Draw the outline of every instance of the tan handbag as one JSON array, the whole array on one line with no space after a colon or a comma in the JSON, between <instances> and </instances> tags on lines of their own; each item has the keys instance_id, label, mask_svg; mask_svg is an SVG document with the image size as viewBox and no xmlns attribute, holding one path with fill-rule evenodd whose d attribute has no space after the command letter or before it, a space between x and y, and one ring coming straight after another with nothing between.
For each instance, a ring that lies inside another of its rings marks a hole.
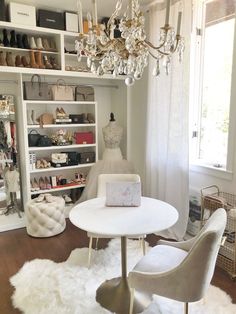
<instances>
[{"instance_id":1,"label":"tan handbag","mask_svg":"<svg viewBox=\"0 0 236 314\"><path fill-rule=\"evenodd\" d=\"M54 118L52 114L50 113L45 113L41 114L37 120L39 123L42 128L43 126L44 125L53 124L54 122Z\"/></svg>"},{"instance_id":2,"label":"tan handbag","mask_svg":"<svg viewBox=\"0 0 236 314\"><path fill-rule=\"evenodd\" d=\"M68 85L66 85L65 81L61 79L59 79L58 81L57 79L56 85L52 85L51 89L52 95L53 100L58 101L74 101L74 92L72 87Z\"/></svg>"},{"instance_id":3,"label":"tan handbag","mask_svg":"<svg viewBox=\"0 0 236 314\"><path fill-rule=\"evenodd\" d=\"M76 101L94 101L94 88L91 86L78 85L75 90L75 95Z\"/></svg>"}]
</instances>

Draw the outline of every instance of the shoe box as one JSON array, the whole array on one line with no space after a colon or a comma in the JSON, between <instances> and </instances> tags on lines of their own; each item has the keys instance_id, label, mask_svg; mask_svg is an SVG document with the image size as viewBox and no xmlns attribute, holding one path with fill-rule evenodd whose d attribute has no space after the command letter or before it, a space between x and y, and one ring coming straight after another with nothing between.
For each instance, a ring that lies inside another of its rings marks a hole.
<instances>
[{"instance_id":1,"label":"shoe box","mask_svg":"<svg viewBox=\"0 0 236 314\"><path fill-rule=\"evenodd\" d=\"M6 9L5 0L0 0L0 21L6 21Z\"/></svg>"},{"instance_id":2,"label":"shoe box","mask_svg":"<svg viewBox=\"0 0 236 314\"><path fill-rule=\"evenodd\" d=\"M51 11L40 9L38 11L38 26L48 28L63 30L65 29L64 16L64 14L62 13Z\"/></svg>"},{"instance_id":3,"label":"shoe box","mask_svg":"<svg viewBox=\"0 0 236 314\"><path fill-rule=\"evenodd\" d=\"M33 6L10 2L9 5L9 12L10 22L12 22L18 24L33 26L36 26L36 8Z\"/></svg>"}]
</instances>

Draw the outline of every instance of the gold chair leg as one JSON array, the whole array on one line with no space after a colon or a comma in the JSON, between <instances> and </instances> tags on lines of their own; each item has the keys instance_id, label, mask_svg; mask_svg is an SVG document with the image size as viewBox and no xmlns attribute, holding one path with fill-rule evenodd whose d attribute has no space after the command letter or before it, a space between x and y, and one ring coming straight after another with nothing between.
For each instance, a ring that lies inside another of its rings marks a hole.
<instances>
[{"instance_id":1,"label":"gold chair leg","mask_svg":"<svg viewBox=\"0 0 236 314\"><path fill-rule=\"evenodd\" d=\"M145 238L144 237L140 240L142 241L142 245L143 255L147 254L146 253L146 247L145 242Z\"/></svg>"},{"instance_id":2,"label":"gold chair leg","mask_svg":"<svg viewBox=\"0 0 236 314\"><path fill-rule=\"evenodd\" d=\"M130 290L130 301L129 314L132 314L133 312L134 297L134 294L135 290L136 289L132 288Z\"/></svg>"},{"instance_id":3,"label":"gold chair leg","mask_svg":"<svg viewBox=\"0 0 236 314\"><path fill-rule=\"evenodd\" d=\"M93 237L90 237L89 244L88 260L88 269L90 267L91 259L92 249Z\"/></svg>"},{"instance_id":4,"label":"gold chair leg","mask_svg":"<svg viewBox=\"0 0 236 314\"><path fill-rule=\"evenodd\" d=\"M189 305L187 301L185 304L184 302L184 314L188 314L188 309Z\"/></svg>"}]
</instances>

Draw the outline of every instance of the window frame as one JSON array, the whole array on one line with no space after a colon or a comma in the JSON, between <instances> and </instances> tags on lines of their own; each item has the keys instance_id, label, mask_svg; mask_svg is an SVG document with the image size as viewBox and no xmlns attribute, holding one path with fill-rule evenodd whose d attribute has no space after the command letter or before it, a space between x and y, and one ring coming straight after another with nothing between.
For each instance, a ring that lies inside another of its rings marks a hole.
<instances>
[{"instance_id":1,"label":"window frame","mask_svg":"<svg viewBox=\"0 0 236 314\"><path fill-rule=\"evenodd\" d=\"M233 172L236 138L234 135L236 131L236 106L233 104L236 103L236 87L234 90L233 86L236 86L236 20L235 22L234 37L233 52L230 99L229 118L228 140L227 153L227 158L225 167L218 168L197 157L197 153L199 153L200 144L201 112L203 92L202 91L203 72L204 64L204 57L202 51L204 51L204 25L206 4L214 0L193 0L193 19L192 24L191 47L190 76L190 144L190 170L193 171L215 176L225 179L232 180ZM193 132L199 132L194 145L192 138Z\"/></svg>"}]
</instances>

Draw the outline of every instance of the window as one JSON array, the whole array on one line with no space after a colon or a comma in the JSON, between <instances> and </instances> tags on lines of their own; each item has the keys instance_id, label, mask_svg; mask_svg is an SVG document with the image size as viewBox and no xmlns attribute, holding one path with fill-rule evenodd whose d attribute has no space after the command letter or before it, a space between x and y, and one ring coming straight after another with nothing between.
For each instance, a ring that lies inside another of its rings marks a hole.
<instances>
[{"instance_id":1,"label":"window","mask_svg":"<svg viewBox=\"0 0 236 314\"><path fill-rule=\"evenodd\" d=\"M191 159L203 165L227 169L229 168L227 163L229 151L228 147L230 115L230 107L232 103L231 90L235 22L235 4L234 0L216 0L200 1L198 0L195 12L195 26L193 30L196 34L193 39L191 71L192 75L192 96L191 103L193 107L191 112L192 118L192 130L190 147Z\"/></svg>"}]
</instances>

